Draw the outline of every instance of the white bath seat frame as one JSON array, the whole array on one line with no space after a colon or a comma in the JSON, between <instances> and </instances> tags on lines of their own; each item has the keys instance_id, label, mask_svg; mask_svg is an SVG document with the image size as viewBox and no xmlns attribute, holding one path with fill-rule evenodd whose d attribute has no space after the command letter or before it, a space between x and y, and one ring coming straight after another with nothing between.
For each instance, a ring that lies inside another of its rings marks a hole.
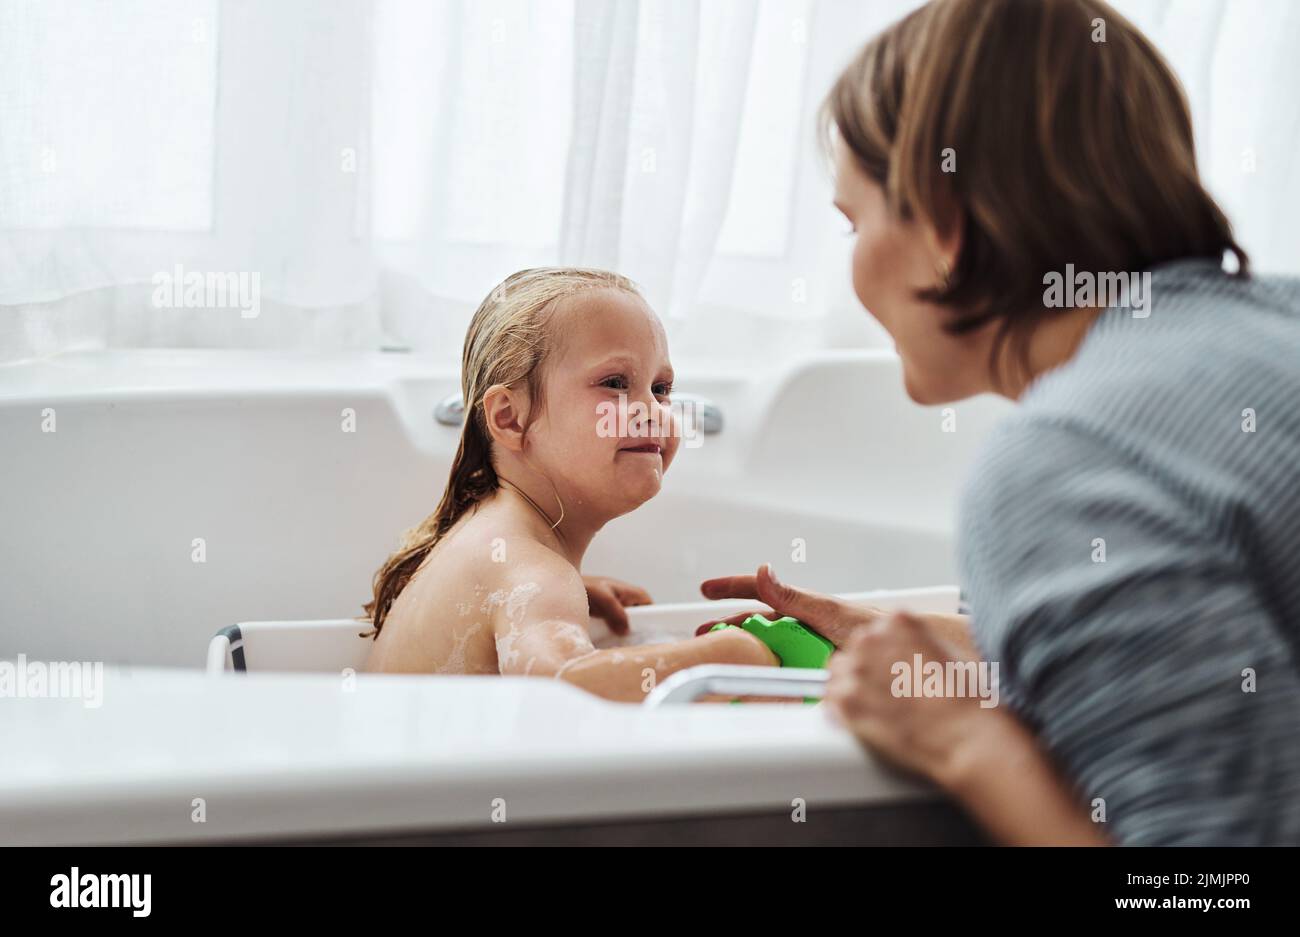
<instances>
[{"instance_id":1,"label":"white bath seat frame","mask_svg":"<svg viewBox=\"0 0 1300 937\"><path fill-rule=\"evenodd\" d=\"M369 628L366 621L354 619L243 622L223 629L212 638L207 652L207 672L216 675L262 672L328 672L361 671L371 642L361 635ZM688 702L708 693L816 698L822 696L827 674L826 670L760 668L707 664L679 672L657 687L644 702L650 706ZM700 623L763 606L747 599L642 606L628 609L631 628L630 636L613 636L599 618L588 623L597 647L621 646L691 637ZM959 610L960 594L955 585L925 588L841 594L845 600L890 610L903 609L921 613L951 613Z\"/></svg>"}]
</instances>

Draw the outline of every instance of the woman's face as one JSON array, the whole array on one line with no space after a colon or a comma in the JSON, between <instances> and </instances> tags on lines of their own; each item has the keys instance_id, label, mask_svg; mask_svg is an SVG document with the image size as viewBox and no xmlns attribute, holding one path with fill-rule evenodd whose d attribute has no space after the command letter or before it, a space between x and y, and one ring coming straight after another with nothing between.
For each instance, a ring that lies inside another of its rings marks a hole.
<instances>
[{"instance_id":1,"label":"woman's face","mask_svg":"<svg viewBox=\"0 0 1300 937\"><path fill-rule=\"evenodd\" d=\"M955 245L943 245L920 224L895 217L888 209L884 189L866 174L847 146L837 137L834 144L836 173L835 204L853 226L852 282L859 301L893 338L902 363L905 386L910 398L921 404L935 404L959 400L990 389L987 371L991 337L988 327L963 336L949 335L941 326L952 317L945 308L915 298L916 291L936 286L941 278L940 260L951 262L956 255Z\"/></svg>"}]
</instances>

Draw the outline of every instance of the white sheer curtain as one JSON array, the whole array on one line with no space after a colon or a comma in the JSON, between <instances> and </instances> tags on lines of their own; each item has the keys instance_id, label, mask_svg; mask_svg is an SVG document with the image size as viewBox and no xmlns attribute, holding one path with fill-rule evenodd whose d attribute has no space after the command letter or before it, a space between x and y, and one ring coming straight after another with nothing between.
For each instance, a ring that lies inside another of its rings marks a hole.
<instances>
[{"instance_id":1,"label":"white sheer curtain","mask_svg":"<svg viewBox=\"0 0 1300 937\"><path fill-rule=\"evenodd\" d=\"M1300 274L1300 236L1296 235L1295 219L1300 209L1300 166L1295 155L1300 147L1300 4L1291 0L1119 0L1115 5L1151 37L1169 59L1187 90L1192 105L1201 173L1235 225L1238 236L1258 271Z\"/></svg>"},{"instance_id":2,"label":"white sheer curtain","mask_svg":"<svg viewBox=\"0 0 1300 937\"><path fill-rule=\"evenodd\" d=\"M668 324L676 354L757 358L801 347L881 342L848 291L846 239L829 203L829 178L814 142L814 110L839 68L867 37L918 4L916 0L117 0L0 0L0 361L86 346L408 347L454 358L471 310L494 282L521 266L557 262L611 266L637 279ZM1293 93L1300 84L1300 5L1288 0L1121 0L1118 5L1169 54L1193 100L1204 172L1260 269L1300 272L1300 241L1289 230L1300 201L1300 111ZM248 319L232 308L160 308L152 294L155 275L182 271L258 274L261 314Z\"/></svg>"},{"instance_id":3,"label":"white sheer curtain","mask_svg":"<svg viewBox=\"0 0 1300 937\"><path fill-rule=\"evenodd\" d=\"M369 107L369 7L356 2L218 2L214 0L121 0L104 4L73 0L6 0L0 4L0 330L0 355L9 359L85 346L294 346L372 344L382 340L375 296L375 268L367 235L368 176L349 167L346 152L366 153ZM152 301L153 277L178 267L183 271L258 273L263 314L249 319L229 308L157 308Z\"/></svg>"}]
</instances>

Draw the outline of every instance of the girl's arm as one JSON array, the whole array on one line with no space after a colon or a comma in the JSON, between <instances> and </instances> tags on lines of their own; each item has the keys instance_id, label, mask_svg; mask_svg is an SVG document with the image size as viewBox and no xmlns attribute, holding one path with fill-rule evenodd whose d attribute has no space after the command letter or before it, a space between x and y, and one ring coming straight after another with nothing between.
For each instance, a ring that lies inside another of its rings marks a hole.
<instances>
[{"instance_id":1,"label":"girl's arm","mask_svg":"<svg viewBox=\"0 0 1300 937\"><path fill-rule=\"evenodd\" d=\"M534 663L529 673L557 677L604 698L617 701L639 702L662 681L677 671L701 664L777 665L777 661L771 651L756 638L739 629L731 629L682 641L617 649L596 650L587 639L587 651L578 650L561 636L573 626L565 621L540 622L521 642L522 646L540 653L530 656Z\"/></svg>"},{"instance_id":2,"label":"girl's arm","mask_svg":"<svg viewBox=\"0 0 1300 937\"><path fill-rule=\"evenodd\" d=\"M677 671L701 664L779 665L777 657L758 639L740 629L729 629L677 642L601 650L595 648L585 625L589 614L585 588L580 577L562 558L553 555L537 557L511 571L493 622L500 674L557 677L609 700L639 702L662 681Z\"/></svg>"}]
</instances>

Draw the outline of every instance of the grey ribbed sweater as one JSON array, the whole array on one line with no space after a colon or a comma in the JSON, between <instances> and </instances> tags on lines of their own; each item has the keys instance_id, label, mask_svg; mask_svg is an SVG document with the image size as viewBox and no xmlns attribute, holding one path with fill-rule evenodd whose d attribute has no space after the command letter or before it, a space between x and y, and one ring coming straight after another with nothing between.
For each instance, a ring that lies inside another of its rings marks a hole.
<instances>
[{"instance_id":1,"label":"grey ribbed sweater","mask_svg":"<svg viewBox=\"0 0 1300 937\"><path fill-rule=\"evenodd\" d=\"M1207 260L1185 260L1154 269L1148 318L1117 307L1102 312L1070 362L1039 377L983 447L961 498L960 561L978 645L986 660L999 662L1003 700L1035 731L1089 807L1102 806L1109 836L1124 844L1300 843L1300 279L1234 279Z\"/></svg>"}]
</instances>

